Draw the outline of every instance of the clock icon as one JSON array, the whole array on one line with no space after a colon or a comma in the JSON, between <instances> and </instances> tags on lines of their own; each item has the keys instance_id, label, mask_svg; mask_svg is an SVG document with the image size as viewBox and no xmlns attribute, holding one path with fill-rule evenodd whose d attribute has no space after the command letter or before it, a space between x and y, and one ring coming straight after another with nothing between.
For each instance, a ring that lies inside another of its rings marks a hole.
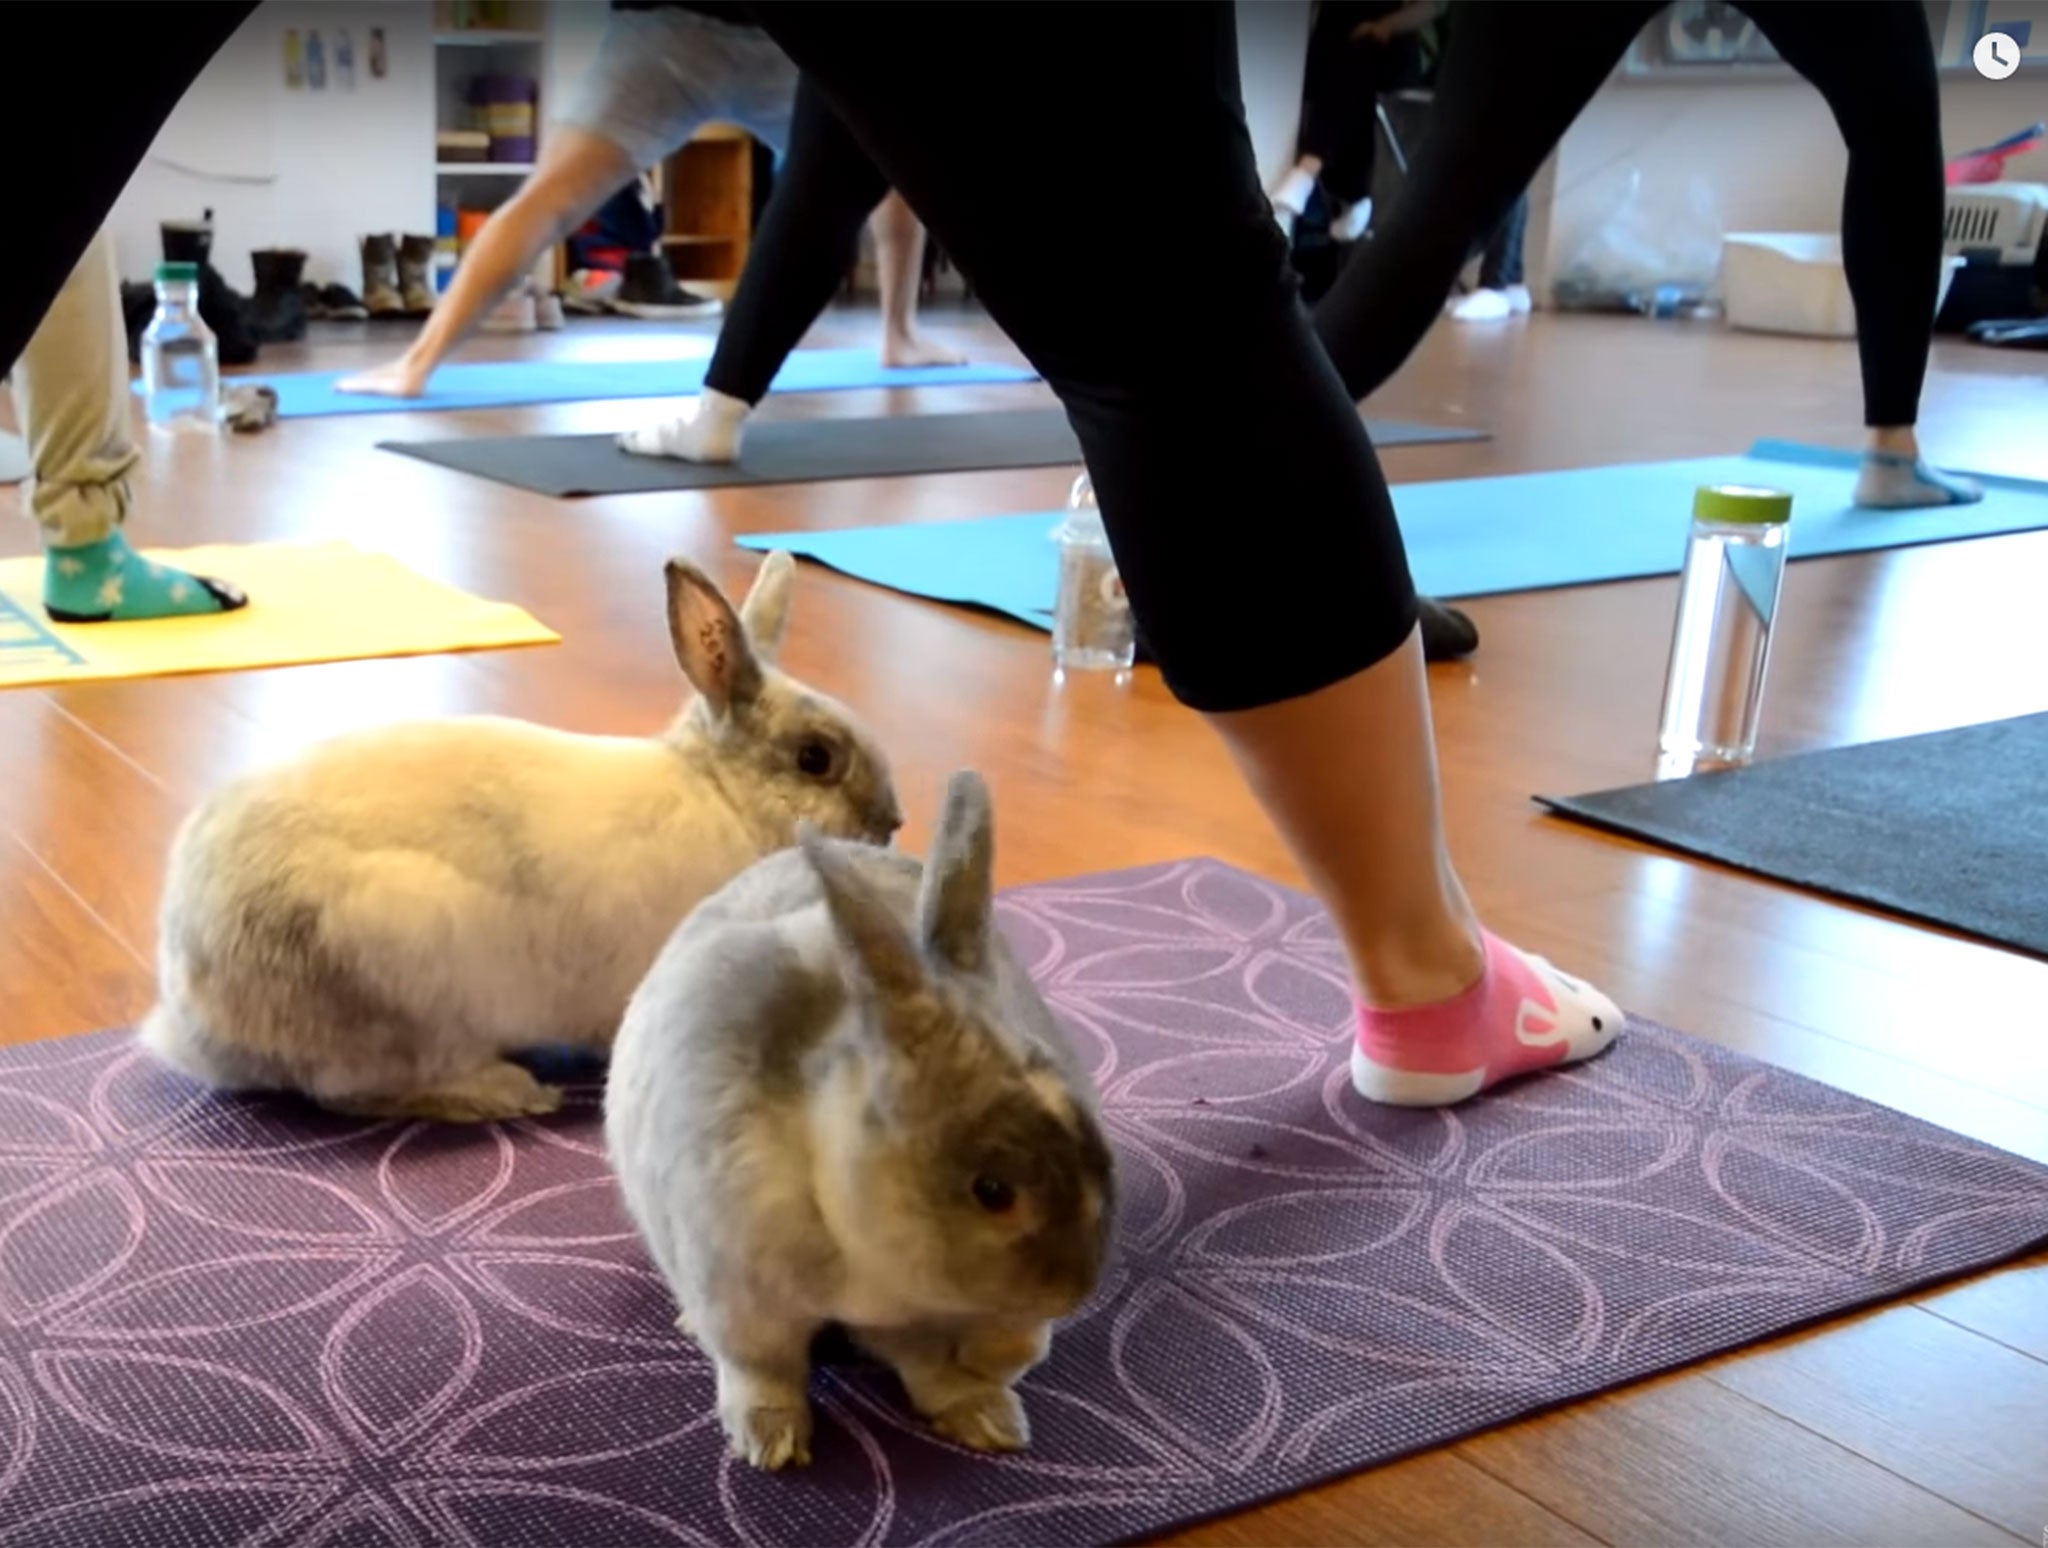
<instances>
[{"instance_id":1,"label":"clock icon","mask_svg":"<svg viewBox=\"0 0 2048 1548\"><path fill-rule=\"evenodd\" d=\"M2014 74L2019 67L2021 52L2020 46L2010 34L1995 31L1984 34L1977 42L1973 51L1973 63L1980 74L1989 80L2003 80Z\"/></svg>"}]
</instances>

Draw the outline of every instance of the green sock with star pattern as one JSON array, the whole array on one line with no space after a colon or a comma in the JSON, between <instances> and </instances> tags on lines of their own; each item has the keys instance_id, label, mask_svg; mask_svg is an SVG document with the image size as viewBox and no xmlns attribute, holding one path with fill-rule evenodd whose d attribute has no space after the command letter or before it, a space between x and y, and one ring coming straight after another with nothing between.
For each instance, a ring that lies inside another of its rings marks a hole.
<instances>
[{"instance_id":1,"label":"green sock with star pattern","mask_svg":"<svg viewBox=\"0 0 2048 1548\"><path fill-rule=\"evenodd\" d=\"M65 547L53 546L46 550L44 609L55 622L74 624L152 619L231 612L248 605L246 595L230 584L156 563L133 551L119 529L98 542Z\"/></svg>"}]
</instances>

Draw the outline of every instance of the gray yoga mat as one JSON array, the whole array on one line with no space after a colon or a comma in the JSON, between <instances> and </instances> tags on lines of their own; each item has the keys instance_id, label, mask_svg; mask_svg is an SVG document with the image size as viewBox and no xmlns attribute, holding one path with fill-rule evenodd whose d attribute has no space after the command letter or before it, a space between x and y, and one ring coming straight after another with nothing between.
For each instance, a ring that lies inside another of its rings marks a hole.
<instances>
[{"instance_id":1,"label":"gray yoga mat","mask_svg":"<svg viewBox=\"0 0 2048 1548\"><path fill-rule=\"evenodd\" d=\"M1064 414L1056 408L855 419L773 420L748 427L741 462L728 465L697 465L670 459L637 457L618 450L613 435L535 436L379 443L384 449L545 495L570 497L1079 464L1082 455ZM1376 446L1485 439L1481 431L1394 422L1367 421Z\"/></svg>"},{"instance_id":2,"label":"gray yoga mat","mask_svg":"<svg viewBox=\"0 0 2048 1548\"><path fill-rule=\"evenodd\" d=\"M673 1327L674 1305L626 1217L605 1161L595 1082L547 1119L471 1128L343 1120L286 1100L211 1095L155 1065L121 1032L0 1048L0 1534L9 1548L226 1543L528 1548L539 1544L932 1547L1127 1541L1252 1504L2006 1259L2048 1238L2048 1169L1640 1020L1600 1059L1442 1111L1374 1108L1350 1089L1351 1010L1341 946L1309 899L1209 859L1024 887L1001 900L1003 924L1099 1081L1120 1177L1118 1252L1104 1283L1023 1385L1034 1445L1018 1457L975 1457L940 1442L910 1414L893 1378L829 1348L811 1386L819 1423L810 1470L764 1478L725 1456L706 1359Z\"/></svg>"},{"instance_id":3,"label":"gray yoga mat","mask_svg":"<svg viewBox=\"0 0 2048 1548\"><path fill-rule=\"evenodd\" d=\"M2048 713L1946 731L1798 755L1726 771L1566 798L1537 797L1545 806L1573 820L2048 957Z\"/></svg>"}]
</instances>

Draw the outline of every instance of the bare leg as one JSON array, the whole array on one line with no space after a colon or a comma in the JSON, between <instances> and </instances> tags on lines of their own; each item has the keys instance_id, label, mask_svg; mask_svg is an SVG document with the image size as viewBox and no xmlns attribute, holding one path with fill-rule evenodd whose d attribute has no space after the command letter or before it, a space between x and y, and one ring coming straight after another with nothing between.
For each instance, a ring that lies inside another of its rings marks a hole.
<instances>
[{"instance_id":1,"label":"bare leg","mask_svg":"<svg viewBox=\"0 0 2048 1548\"><path fill-rule=\"evenodd\" d=\"M963 364L965 355L918 333L916 323L926 231L900 194L892 191L874 213L870 224L876 243L883 324L881 360L888 368Z\"/></svg>"},{"instance_id":2,"label":"bare leg","mask_svg":"<svg viewBox=\"0 0 2048 1548\"><path fill-rule=\"evenodd\" d=\"M433 371L515 285L525 278L548 246L566 238L611 195L638 173L625 152L608 140L568 124L551 129L538 167L511 200L494 213L457 268L452 284L436 305L418 338L399 360L341 380L336 386L346 392L409 398L422 394Z\"/></svg>"},{"instance_id":3,"label":"bare leg","mask_svg":"<svg viewBox=\"0 0 2048 1548\"><path fill-rule=\"evenodd\" d=\"M1029 1420L1012 1385L1047 1356L1051 1330L1044 1324L1017 1326L991 1324L954 1331L903 1329L855 1332L857 1341L896 1370L915 1408L941 1435L971 1449L983 1451L1022 1450L1029 1442Z\"/></svg>"},{"instance_id":4,"label":"bare leg","mask_svg":"<svg viewBox=\"0 0 2048 1548\"><path fill-rule=\"evenodd\" d=\"M1320 896L1328 903L1346 945L1365 1004L1390 1009L1445 1000L1477 980L1482 963L1478 919L1451 863L1442 825L1430 711L1419 632L1390 657L1321 691L1253 709L1208 717Z\"/></svg>"}]
</instances>

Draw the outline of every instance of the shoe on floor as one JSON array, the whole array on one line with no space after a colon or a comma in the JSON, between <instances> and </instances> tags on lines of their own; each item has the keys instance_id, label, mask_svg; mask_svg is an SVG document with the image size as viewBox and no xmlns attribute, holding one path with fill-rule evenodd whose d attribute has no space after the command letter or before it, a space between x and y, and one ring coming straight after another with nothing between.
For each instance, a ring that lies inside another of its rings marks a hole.
<instances>
[{"instance_id":1,"label":"shoe on floor","mask_svg":"<svg viewBox=\"0 0 2048 1548\"><path fill-rule=\"evenodd\" d=\"M1515 313L1508 296L1503 291L1481 288L1458 300L1449 307L1449 315L1459 321L1494 321L1507 319Z\"/></svg>"},{"instance_id":2,"label":"shoe on floor","mask_svg":"<svg viewBox=\"0 0 2048 1548\"><path fill-rule=\"evenodd\" d=\"M535 301L531 294L522 290L505 298L479 323L479 331L492 334L529 333L536 331L538 325Z\"/></svg>"},{"instance_id":3,"label":"shoe on floor","mask_svg":"<svg viewBox=\"0 0 2048 1548\"><path fill-rule=\"evenodd\" d=\"M711 317L721 312L723 303L717 299L690 291L677 284L666 257L657 254L631 256L617 294L610 302L610 310L621 314L646 319L686 319Z\"/></svg>"},{"instance_id":4,"label":"shoe on floor","mask_svg":"<svg viewBox=\"0 0 2048 1548\"><path fill-rule=\"evenodd\" d=\"M1418 597L1419 619L1426 662L1435 662L1461 659L1475 653L1479 644L1479 632L1471 619L1459 609L1429 597Z\"/></svg>"},{"instance_id":5,"label":"shoe on floor","mask_svg":"<svg viewBox=\"0 0 2048 1548\"><path fill-rule=\"evenodd\" d=\"M623 277L615 271L596 269L579 269L569 276L560 300L566 311L583 315L603 315L609 311L609 302L618 293Z\"/></svg>"},{"instance_id":6,"label":"shoe on floor","mask_svg":"<svg viewBox=\"0 0 2048 1548\"><path fill-rule=\"evenodd\" d=\"M343 321L361 321L368 319L369 313L362 300L340 283L331 283L319 289L323 314L328 320Z\"/></svg>"},{"instance_id":7,"label":"shoe on floor","mask_svg":"<svg viewBox=\"0 0 2048 1548\"><path fill-rule=\"evenodd\" d=\"M1524 283L1506 286L1502 292L1508 301L1512 313L1516 315L1528 315L1533 309L1533 297L1528 287Z\"/></svg>"},{"instance_id":8,"label":"shoe on floor","mask_svg":"<svg viewBox=\"0 0 2048 1548\"><path fill-rule=\"evenodd\" d=\"M561 329L565 322L563 301L553 293L545 293L536 298L536 324L541 331L553 331Z\"/></svg>"}]
</instances>

